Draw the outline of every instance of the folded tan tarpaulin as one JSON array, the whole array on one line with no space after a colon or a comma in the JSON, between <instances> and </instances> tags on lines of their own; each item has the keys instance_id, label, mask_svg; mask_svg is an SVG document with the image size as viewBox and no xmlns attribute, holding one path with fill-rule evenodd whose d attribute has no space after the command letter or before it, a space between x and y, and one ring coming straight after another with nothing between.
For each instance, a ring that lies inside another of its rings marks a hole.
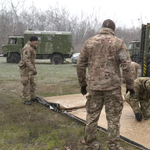
<instances>
[{"instance_id":1,"label":"folded tan tarpaulin","mask_svg":"<svg viewBox=\"0 0 150 150\"><path fill-rule=\"evenodd\" d=\"M72 95L65 95L61 96L47 97L44 98L47 102L52 103L60 104L59 105L60 109L69 110L81 108L85 107L86 100L85 96L84 98L81 94L74 94Z\"/></svg>"},{"instance_id":2,"label":"folded tan tarpaulin","mask_svg":"<svg viewBox=\"0 0 150 150\"><path fill-rule=\"evenodd\" d=\"M147 148L150 148L150 120L143 120L140 122L136 122L134 114L130 106L124 101L124 106L122 114L120 124L121 122L120 135L143 146ZM83 120L87 119L86 118L86 111L84 106L85 106L86 101L86 97L81 94L71 94L73 95L69 95L50 97L46 97L42 99L46 100L49 103L53 103L58 104L60 105L60 109L71 110L69 109L73 110L69 112L71 114ZM105 112L105 107L104 107L101 113L100 118L98 124L98 126L103 127L101 128L107 129L107 122Z\"/></svg>"}]
</instances>

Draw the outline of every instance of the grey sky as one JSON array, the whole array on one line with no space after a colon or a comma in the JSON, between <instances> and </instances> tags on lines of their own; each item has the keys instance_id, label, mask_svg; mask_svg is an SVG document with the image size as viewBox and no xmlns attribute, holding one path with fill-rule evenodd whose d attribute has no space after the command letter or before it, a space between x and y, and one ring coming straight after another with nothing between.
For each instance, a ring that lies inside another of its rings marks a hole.
<instances>
[{"instance_id":1,"label":"grey sky","mask_svg":"<svg viewBox=\"0 0 150 150\"><path fill-rule=\"evenodd\" d=\"M90 14L94 12L102 19L99 20L103 20L108 18L112 19L117 22L118 25L121 26L125 26L129 27L134 26L136 27L141 25L141 23L145 23L150 22L150 11L149 13L150 5L150 1L148 0L138 0L140 1L134 0L128 0L124 1L118 0L109 0L105 1L101 0L93 0L89 1L85 0L73 0L75 1L67 0L48 0L50 1L44 0L39 1L35 0L26 0L25 2L28 6L34 3L34 5L42 10L46 9L50 6L55 6L64 7L72 13L74 14L78 14L82 11ZM11 0L14 1L16 0Z\"/></svg>"}]
</instances>

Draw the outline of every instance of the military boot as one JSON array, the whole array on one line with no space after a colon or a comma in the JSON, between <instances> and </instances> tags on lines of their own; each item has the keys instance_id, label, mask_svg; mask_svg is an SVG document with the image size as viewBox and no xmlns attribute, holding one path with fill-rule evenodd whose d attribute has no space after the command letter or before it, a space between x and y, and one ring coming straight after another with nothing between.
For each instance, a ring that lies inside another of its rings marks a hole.
<instances>
[{"instance_id":1,"label":"military boot","mask_svg":"<svg viewBox=\"0 0 150 150\"><path fill-rule=\"evenodd\" d=\"M33 103L30 101L24 101L24 104L27 105L31 105Z\"/></svg>"},{"instance_id":2,"label":"military boot","mask_svg":"<svg viewBox=\"0 0 150 150\"><path fill-rule=\"evenodd\" d=\"M29 101L34 102L38 102L36 98L31 98L31 100Z\"/></svg>"}]
</instances>

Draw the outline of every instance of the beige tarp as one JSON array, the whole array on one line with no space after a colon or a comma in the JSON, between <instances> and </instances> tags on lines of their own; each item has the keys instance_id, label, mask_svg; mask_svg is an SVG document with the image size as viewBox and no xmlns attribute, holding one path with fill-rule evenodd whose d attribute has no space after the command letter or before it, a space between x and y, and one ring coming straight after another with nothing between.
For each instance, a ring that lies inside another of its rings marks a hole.
<instances>
[{"instance_id":1,"label":"beige tarp","mask_svg":"<svg viewBox=\"0 0 150 150\"><path fill-rule=\"evenodd\" d=\"M150 148L150 120L142 120L141 122L137 122L135 119L135 117L131 108L124 100L124 106L121 118L121 127L120 132L121 136L122 136L141 145L142 145L145 147ZM45 97L44 99L48 102L58 103L62 109L73 109L69 113L81 119L85 120L86 116L86 111L84 107L86 102L86 97L81 94L71 94L73 95L69 95L50 97ZM103 108L98 124L100 127L107 129L107 124L105 112L105 108ZM79 109L74 109L77 108ZM124 91L123 92L124 94Z\"/></svg>"}]
</instances>

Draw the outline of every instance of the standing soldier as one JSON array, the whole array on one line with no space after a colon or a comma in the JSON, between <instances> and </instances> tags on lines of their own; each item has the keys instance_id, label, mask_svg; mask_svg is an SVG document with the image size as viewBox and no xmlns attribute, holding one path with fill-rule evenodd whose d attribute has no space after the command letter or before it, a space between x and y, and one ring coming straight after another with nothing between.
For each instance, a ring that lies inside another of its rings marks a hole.
<instances>
[{"instance_id":1,"label":"standing soldier","mask_svg":"<svg viewBox=\"0 0 150 150\"><path fill-rule=\"evenodd\" d=\"M85 97L87 98L86 107L87 112L86 121L85 133L84 137L85 141L85 150L99 150L100 146L98 142L96 137L97 129L97 124L103 105L105 105L105 109L108 126L108 150L123 150L123 148L119 147L120 133L120 118L122 113L123 105L123 101L121 93L121 77L120 72L119 65L122 64L123 74L126 81L126 85L127 91L130 91L130 96L134 95L134 90L133 79L131 78L130 67L130 57L126 50L127 48L123 41L115 36L114 35L115 28L115 24L112 20L108 19L103 22L102 27L99 34L95 36L88 39L82 49L77 63L77 72L79 83L81 87L81 92L84 96L87 92L86 88L88 84L89 91L89 95ZM88 66L88 75L86 72Z\"/></svg>"},{"instance_id":2,"label":"standing soldier","mask_svg":"<svg viewBox=\"0 0 150 150\"><path fill-rule=\"evenodd\" d=\"M33 104L32 103L32 101L36 101L35 89L36 85L35 80L34 82L34 77L37 73L35 65L36 52L35 51L37 47L38 42L38 38L35 36L31 36L29 41L27 43L23 48L21 56L21 60L18 65L19 65L20 70L21 82L23 85L23 89L22 93L23 95L22 97L24 101L24 104L29 105Z\"/></svg>"},{"instance_id":3,"label":"standing soldier","mask_svg":"<svg viewBox=\"0 0 150 150\"><path fill-rule=\"evenodd\" d=\"M150 118L150 78L148 77L141 77L137 78L134 82L134 86L135 94L133 97L130 97L128 93L124 96L126 101L127 101L133 110L134 113L137 121L141 121L142 120L142 116L143 116L145 120L146 119Z\"/></svg>"}]
</instances>

